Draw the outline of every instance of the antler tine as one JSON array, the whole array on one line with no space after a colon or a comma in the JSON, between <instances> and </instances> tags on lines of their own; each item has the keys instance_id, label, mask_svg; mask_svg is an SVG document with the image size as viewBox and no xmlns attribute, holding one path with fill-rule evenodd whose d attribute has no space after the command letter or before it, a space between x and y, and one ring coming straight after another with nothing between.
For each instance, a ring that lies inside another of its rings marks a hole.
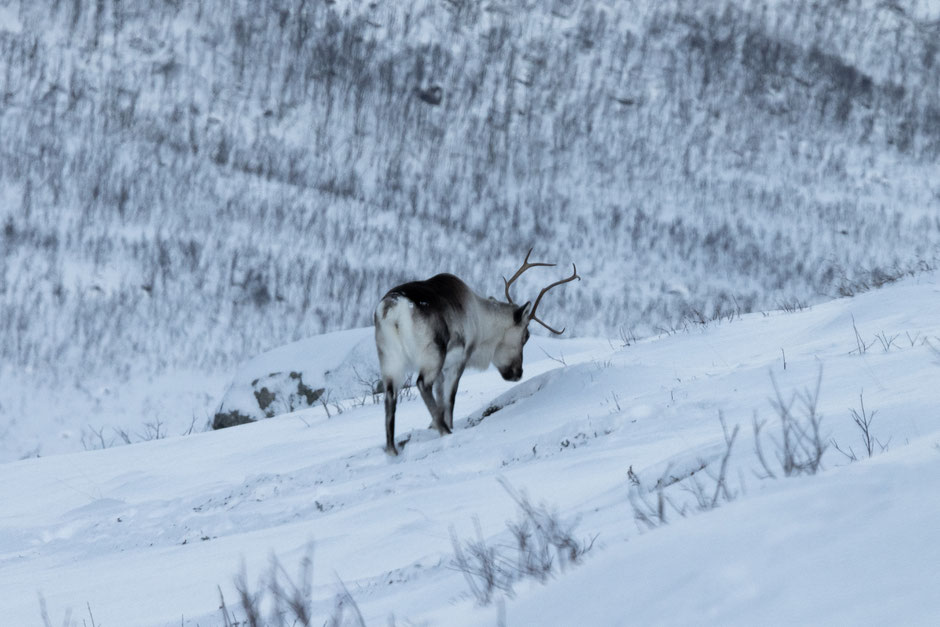
<instances>
[{"instance_id":1,"label":"antler tine","mask_svg":"<svg viewBox=\"0 0 940 627\"><path fill-rule=\"evenodd\" d=\"M505 285L505 293L508 303L515 304L509 293L509 286L527 270L533 267L543 266L550 267L557 265L555 264L537 262L529 263L528 260L533 248L530 248L526 256L522 265L508 281L503 277Z\"/></svg>"},{"instance_id":2,"label":"antler tine","mask_svg":"<svg viewBox=\"0 0 940 627\"><path fill-rule=\"evenodd\" d=\"M570 277L557 281L542 289L533 306L529 315L530 319L537 322L553 333L559 335L565 332L566 326L560 332L554 329L538 318L536 317L535 313L542 298L549 290L559 285L576 280L574 279L580 280L581 278L577 273L576 265L573 262L573 273Z\"/></svg>"},{"instance_id":3,"label":"antler tine","mask_svg":"<svg viewBox=\"0 0 940 627\"><path fill-rule=\"evenodd\" d=\"M540 324L551 332L557 335L560 335L564 333L566 329L566 327L559 331L551 327L547 324L535 316L531 316L530 319Z\"/></svg>"}]
</instances>

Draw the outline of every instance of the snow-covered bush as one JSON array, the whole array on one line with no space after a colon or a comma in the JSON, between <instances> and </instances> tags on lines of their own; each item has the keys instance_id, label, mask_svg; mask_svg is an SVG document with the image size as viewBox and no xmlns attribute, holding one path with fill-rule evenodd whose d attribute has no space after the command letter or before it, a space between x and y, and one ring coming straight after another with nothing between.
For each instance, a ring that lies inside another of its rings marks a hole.
<instances>
[{"instance_id":1,"label":"snow-covered bush","mask_svg":"<svg viewBox=\"0 0 940 627\"><path fill-rule=\"evenodd\" d=\"M501 545L487 544L478 520L474 521L477 538L470 540L460 540L452 529L454 553L452 567L463 574L473 597L482 605L489 605L499 593L512 595L514 585L518 580L529 577L544 581L557 571L564 570L567 565L578 563L593 546L595 538L587 542L575 537L577 521L567 522L562 520L557 512L544 505L533 505L525 494L516 490L506 481L500 482L518 506L518 520L506 524L512 542Z\"/></svg>"}]
</instances>

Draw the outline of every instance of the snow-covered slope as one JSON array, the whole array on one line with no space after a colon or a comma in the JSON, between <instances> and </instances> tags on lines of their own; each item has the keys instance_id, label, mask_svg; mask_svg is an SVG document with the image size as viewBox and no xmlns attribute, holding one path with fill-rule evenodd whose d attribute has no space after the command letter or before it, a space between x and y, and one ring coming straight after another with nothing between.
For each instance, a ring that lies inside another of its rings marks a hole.
<instances>
[{"instance_id":1,"label":"snow-covered slope","mask_svg":"<svg viewBox=\"0 0 940 627\"><path fill-rule=\"evenodd\" d=\"M399 404L399 435L409 441L398 459L383 453L382 404L351 407L329 419L321 407L226 430L83 453L19 461L0 466L0 604L5 625L41 624L39 592L55 625L70 607L76 622L93 617L101 625L222 625L218 585L239 620L234 579L244 565L251 587L269 571L272 553L293 576L312 542L314 610L327 617L342 579L369 624L401 623L491 625L502 610L507 624L931 624L940 613L935 577L940 550L935 531L940 508L935 489L940 475L940 356L940 275L927 273L875 291L792 313L755 314L621 347L602 340L540 340L527 347L526 379L516 385L502 381L495 371L467 374L458 396L455 434L442 438L427 430L428 414L419 399ZM516 582L514 596L481 608L470 594L463 574L453 568L453 538L473 539L476 519L487 543L502 550L510 541L505 522L516 518L516 504L497 479L556 510L558 519L576 525L575 536L595 542L580 563L556 572L545 584L528 579ZM772 439L781 421L767 399L775 397L772 375L783 398L814 387L822 369L818 406L824 440L854 451L861 460L852 464L830 444L817 474L783 479ZM725 449L719 411L729 429L740 425L725 479L732 499L713 511L697 512L689 478L716 474ZM651 529L635 520L636 508L657 496L643 491L667 477L668 523ZM849 408L860 410L860 394L878 442L873 459L863 454ZM752 422L767 421L761 443L777 479L769 479L755 454Z\"/></svg>"},{"instance_id":2,"label":"snow-covered slope","mask_svg":"<svg viewBox=\"0 0 940 627\"><path fill-rule=\"evenodd\" d=\"M273 347L329 331L369 325L376 302L393 285L443 272L457 273L482 294L497 294L531 245L538 260L577 263L584 280L574 289L555 294L545 313L579 337L630 331L642 337L733 311L751 312L852 294L940 264L940 188L935 170L940 154L940 7L935 0L612 2L608 0L503 1L255 0L189 2L144 0L0 1L0 460L81 450L82 436L108 445L118 427L133 435L159 419L175 435L203 419L238 363ZM535 272L520 279L520 293L536 293L552 276ZM48 428L7 427L40 413ZM438 107L420 96L435 86L443 91ZM111 390L135 388L115 403ZM135 413L137 423L122 422L120 412Z\"/></svg>"}]
</instances>

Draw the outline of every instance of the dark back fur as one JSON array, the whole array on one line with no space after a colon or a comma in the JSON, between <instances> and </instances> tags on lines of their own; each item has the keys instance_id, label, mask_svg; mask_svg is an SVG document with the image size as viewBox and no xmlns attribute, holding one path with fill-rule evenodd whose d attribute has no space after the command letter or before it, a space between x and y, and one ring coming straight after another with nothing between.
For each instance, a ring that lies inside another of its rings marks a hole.
<instances>
[{"instance_id":1,"label":"dark back fur","mask_svg":"<svg viewBox=\"0 0 940 627\"><path fill-rule=\"evenodd\" d=\"M439 274L424 281L416 281L403 284L391 289L385 296L403 296L415 304L418 310L426 315L433 312L438 312L446 315L452 313L462 314L470 290L464 282L452 274Z\"/></svg>"},{"instance_id":2,"label":"dark back fur","mask_svg":"<svg viewBox=\"0 0 940 627\"><path fill-rule=\"evenodd\" d=\"M442 356L451 340L464 344L462 334L456 322L462 318L471 290L463 281L451 274L438 274L426 280L406 283L392 289L386 294L385 299L403 297L414 303L416 312L425 318L432 330L435 344Z\"/></svg>"}]
</instances>

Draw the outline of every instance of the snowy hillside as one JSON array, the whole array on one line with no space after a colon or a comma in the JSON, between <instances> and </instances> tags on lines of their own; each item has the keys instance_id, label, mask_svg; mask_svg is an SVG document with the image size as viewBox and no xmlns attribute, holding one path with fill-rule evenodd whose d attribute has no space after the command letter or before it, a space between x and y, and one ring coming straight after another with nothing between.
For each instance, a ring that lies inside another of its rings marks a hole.
<instances>
[{"instance_id":1,"label":"snowy hillside","mask_svg":"<svg viewBox=\"0 0 940 627\"><path fill-rule=\"evenodd\" d=\"M940 256L936 165L940 150L940 8L934 0L615 2L596 0L417 0L52 1L0 0L0 458L4 460L76 450L148 438L158 421L170 435L201 427L236 365L266 350L318 334L368 325L377 298L398 282L456 271L479 291L494 295L530 245L542 259L577 263L585 280L547 305L575 336L651 335L722 316L816 303L859 292L935 266ZM40 416L41 431L22 425L25 416Z\"/></svg>"},{"instance_id":2,"label":"snowy hillside","mask_svg":"<svg viewBox=\"0 0 940 627\"><path fill-rule=\"evenodd\" d=\"M268 600L272 556L302 591L302 563L312 547L312 625L334 614L339 594L347 624L357 624L353 601L367 624L479 625L484 624L801 624L933 625L940 612L937 584L940 457L940 275L928 272L878 290L797 311L735 316L621 347L602 340L533 340L527 347L525 379L516 385L502 381L495 371L467 374L458 395L454 435L441 438L427 429L428 415L419 399L399 404L399 435L407 443L398 459L383 453L382 404L364 404L328 418L320 407L218 432L4 464L0 495L0 602L4 624L41 625L40 594L50 623L58 626L71 608L72 624L125 625L222 625L220 589L231 621L245 619L235 580L244 567L248 590ZM506 521L521 521L518 501L531 505L530 539L542 537L531 521L559 523L549 565L523 567ZM486 591L474 555L492 555L494 588L483 606L471 590ZM851 415L853 409L870 426L871 459ZM783 416L791 445L792 477L784 477Z\"/></svg>"}]
</instances>

